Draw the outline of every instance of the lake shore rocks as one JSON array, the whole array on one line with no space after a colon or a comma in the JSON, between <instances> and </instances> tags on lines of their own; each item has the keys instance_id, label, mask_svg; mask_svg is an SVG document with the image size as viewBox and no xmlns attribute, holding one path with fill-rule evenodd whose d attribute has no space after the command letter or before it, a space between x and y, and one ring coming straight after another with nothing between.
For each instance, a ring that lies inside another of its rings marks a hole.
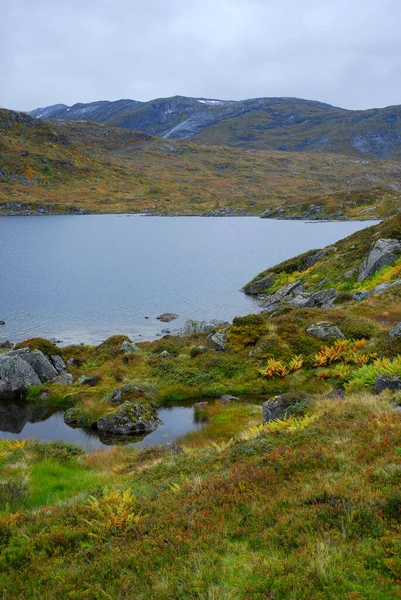
<instances>
[{"instance_id":1,"label":"lake shore rocks","mask_svg":"<svg viewBox=\"0 0 401 600\"><path fill-rule=\"evenodd\" d=\"M155 409L149 406L140 403L134 404L126 400L115 412L106 415L97 421L97 427L99 432L112 435L128 435L138 433L142 433L154 431L162 422L158 417Z\"/></svg>"},{"instance_id":2,"label":"lake shore rocks","mask_svg":"<svg viewBox=\"0 0 401 600\"><path fill-rule=\"evenodd\" d=\"M159 320L166 323L170 322L173 320L177 319L179 316L178 314L172 313L163 313L157 317L157 320Z\"/></svg>"}]
</instances>

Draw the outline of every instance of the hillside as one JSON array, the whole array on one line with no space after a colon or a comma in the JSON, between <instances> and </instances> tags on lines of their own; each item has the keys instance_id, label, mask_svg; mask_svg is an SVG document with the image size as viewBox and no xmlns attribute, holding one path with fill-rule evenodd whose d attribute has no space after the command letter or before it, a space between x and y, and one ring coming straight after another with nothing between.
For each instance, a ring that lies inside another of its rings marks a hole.
<instances>
[{"instance_id":1,"label":"hillside","mask_svg":"<svg viewBox=\"0 0 401 600\"><path fill-rule=\"evenodd\" d=\"M397 283L401 268L401 219L399 215L336 243L305 270L306 263L317 251L291 259L265 273L281 277L302 277L305 284L315 284L325 273L337 290L349 267L360 270L378 240L391 240L399 250L360 285L372 294L364 299L343 298L335 307L282 307L273 313L256 314L234 319L233 324L177 336L132 345L125 336L113 336L98 346L58 347L43 339L28 340L19 345L20 357L32 350L68 363L69 381L44 383L28 388L29 407L68 408L65 421L94 429L107 418L120 422L120 411L135 405L147 410L201 400L194 413L204 427L168 444L145 447L123 447L124 437L109 451L83 452L79 447L63 442L42 443L32 440L0 440L0 584L4 600L34 598L86 600L113 598L208 600L306 600L393 600L400 596L401 456L401 326L393 328L401 318L400 285L374 290L379 285ZM321 337L322 323L331 325L331 335ZM388 383L385 390L376 390L378 376ZM82 375L92 378L90 386L79 382Z\"/></svg>"},{"instance_id":2,"label":"hillside","mask_svg":"<svg viewBox=\"0 0 401 600\"><path fill-rule=\"evenodd\" d=\"M319 102L294 98L260 98L241 101L234 101L199 99L176 96L175 97L142 102L127 100L95 102L87 104L77 104L71 107L56 105L32 111L31 116L49 119L86 119L132 129L171 139L193 139L202 144L301 152L337 153L355 156L373 156L384 158L401 155L401 106L364 110L347 110Z\"/></svg>"},{"instance_id":3,"label":"hillside","mask_svg":"<svg viewBox=\"0 0 401 600\"><path fill-rule=\"evenodd\" d=\"M5 212L18 213L26 211L43 213L48 211L129 212L147 212L158 214L261 214L269 207L269 216L301 218L372 218L390 214L398 209L401 186L401 165L396 161L371 158L362 160L333 154L316 154L282 152L199 145L192 142L163 139L127 129L85 121L41 120L22 113L2 110L0 114L0 202Z\"/></svg>"}]
</instances>

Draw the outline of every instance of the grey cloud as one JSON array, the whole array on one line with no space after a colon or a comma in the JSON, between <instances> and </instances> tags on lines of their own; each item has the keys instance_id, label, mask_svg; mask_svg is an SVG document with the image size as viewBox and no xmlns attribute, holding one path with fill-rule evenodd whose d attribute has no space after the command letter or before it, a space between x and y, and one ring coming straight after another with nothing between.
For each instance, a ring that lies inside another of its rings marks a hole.
<instances>
[{"instance_id":1,"label":"grey cloud","mask_svg":"<svg viewBox=\"0 0 401 600\"><path fill-rule=\"evenodd\" d=\"M146 0L37 0L5 0L0 40L0 105L21 110L62 102L67 104L105 99L131 98L141 100L177 95L239 99L262 96L295 96L319 100L349 108L365 108L401 103L401 38L398 31L401 9L399 0L211 0Z\"/></svg>"}]
</instances>

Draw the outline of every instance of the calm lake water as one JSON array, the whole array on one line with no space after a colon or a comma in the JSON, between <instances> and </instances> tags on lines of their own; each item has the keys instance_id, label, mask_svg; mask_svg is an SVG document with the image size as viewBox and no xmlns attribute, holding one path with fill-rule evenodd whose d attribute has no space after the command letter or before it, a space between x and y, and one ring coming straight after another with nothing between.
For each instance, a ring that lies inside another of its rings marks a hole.
<instances>
[{"instance_id":1,"label":"calm lake water","mask_svg":"<svg viewBox=\"0 0 401 600\"><path fill-rule=\"evenodd\" d=\"M189 319L205 320L214 319L228 320L258 310L253 301L240 292L240 288L261 271L283 260L312 248L323 247L371 224L367 222L308 223L301 221L278 221L255 218L149 217L126 215L9 217L0 219L0 318L7 323L0 328L0 339L19 341L36 336L61 339L64 343L98 343L115 333L125 333L135 340L152 339L164 329L177 330ZM163 312L179 313L180 317L166 326L155 319Z\"/></svg>"},{"instance_id":2,"label":"calm lake water","mask_svg":"<svg viewBox=\"0 0 401 600\"><path fill-rule=\"evenodd\" d=\"M144 436L131 436L130 441L106 436L101 437L97 431L86 431L80 428L72 428L64 423L64 410L56 410L45 405L38 406L12 401L1 401L0 406L0 439L27 439L34 438L42 442L55 441L65 441L81 447L87 450L106 449L115 444L123 443L135 446L166 444L188 433L202 428L203 422L197 418L193 406L176 406L158 409L158 415L162 423L156 430Z\"/></svg>"}]
</instances>

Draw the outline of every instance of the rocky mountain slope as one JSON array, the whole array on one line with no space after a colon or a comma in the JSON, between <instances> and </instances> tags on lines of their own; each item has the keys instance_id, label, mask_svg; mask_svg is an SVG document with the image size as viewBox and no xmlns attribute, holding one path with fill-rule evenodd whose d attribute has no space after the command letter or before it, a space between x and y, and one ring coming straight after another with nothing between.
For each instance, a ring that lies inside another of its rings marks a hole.
<instances>
[{"instance_id":1,"label":"rocky mountain slope","mask_svg":"<svg viewBox=\"0 0 401 600\"><path fill-rule=\"evenodd\" d=\"M185 139L192 138L202 144L302 152L333 152L356 156L365 155L383 158L401 155L401 106L394 106L381 109L361 110L348 110L313 101L294 98L260 98L241 101L232 101L189 98L180 96L143 102L131 100L107 101L84 104L80 103L70 107L62 104L37 109L31 112L32 116L46 119L91 120L115 126L128 128L171 139Z\"/></svg>"},{"instance_id":2,"label":"rocky mountain slope","mask_svg":"<svg viewBox=\"0 0 401 600\"><path fill-rule=\"evenodd\" d=\"M0 202L3 212L13 213L30 212L42 214L48 211L131 212L145 211L157 214L256 214L279 218L367 218L384 216L398 210L401 187L401 165L395 160L360 159L332 154L309 154L198 145L188 141L167 140L124 128L85 121L41 120L23 113L1 110L0 115Z\"/></svg>"}]
</instances>

